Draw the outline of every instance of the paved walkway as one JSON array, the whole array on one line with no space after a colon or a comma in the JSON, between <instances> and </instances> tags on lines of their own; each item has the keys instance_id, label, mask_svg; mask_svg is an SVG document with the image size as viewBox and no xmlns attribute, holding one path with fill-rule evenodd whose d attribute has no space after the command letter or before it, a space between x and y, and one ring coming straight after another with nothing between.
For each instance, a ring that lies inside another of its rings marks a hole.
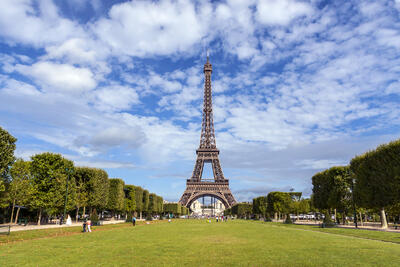
<instances>
[{"instance_id":1,"label":"paved walkway","mask_svg":"<svg viewBox=\"0 0 400 267\"><path fill-rule=\"evenodd\" d=\"M29 224L25 226L21 225L11 225L11 229L10 230L11 232L27 230L50 229L48 228L72 227L77 226L82 226L83 223L82 222L78 222L78 223L73 222L72 225L68 225L64 224L63 225L55 224L35 225L29 225ZM105 225L110 224L114 224L123 223L126 221L124 220L111 220L109 221L103 221L104 226Z\"/></svg>"}]
</instances>

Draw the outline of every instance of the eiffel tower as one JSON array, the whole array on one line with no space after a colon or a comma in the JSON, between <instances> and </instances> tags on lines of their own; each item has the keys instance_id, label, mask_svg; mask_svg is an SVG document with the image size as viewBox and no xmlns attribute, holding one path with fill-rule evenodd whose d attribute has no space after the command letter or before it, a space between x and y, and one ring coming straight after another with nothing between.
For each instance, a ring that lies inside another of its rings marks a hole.
<instances>
[{"instance_id":1,"label":"eiffel tower","mask_svg":"<svg viewBox=\"0 0 400 267\"><path fill-rule=\"evenodd\" d=\"M237 203L229 187L229 180L224 177L219 159L219 151L216 146L216 140L214 130L212 104L211 75L212 71L212 67L207 54L207 61L204 66L205 83L204 88L204 95L203 112L201 136L199 148L196 150L197 158L191 179L187 179L186 188L179 202L186 207L190 207L191 203L197 199L204 196L210 196L219 199L224 205L226 209ZM202 178L204 163L211 163L214 177L213 179L206 179Z\"/></svg>"}]
</instances>

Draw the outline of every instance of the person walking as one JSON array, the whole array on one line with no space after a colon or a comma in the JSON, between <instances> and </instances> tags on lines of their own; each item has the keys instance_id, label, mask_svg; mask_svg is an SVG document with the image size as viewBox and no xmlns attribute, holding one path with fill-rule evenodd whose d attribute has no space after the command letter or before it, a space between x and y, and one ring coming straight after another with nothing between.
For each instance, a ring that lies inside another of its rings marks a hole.
<instances>
[{"instance_id":1,"label":"person walking","mask_svg":"<svg viewBox=\"0 0 400 267\"><path fill-rule=\"evenodd\" d=\"M132 219L133 226L137 225L136 224L136 218L134 215Z\"/></svg>"},{"instance_id":2,"label":"person walking","mask_svg":"<svg viewBox=\"0 0 400 267\"><path fill-rule=\"evenodd\" d=\"M87 227L86 218L83 223L83 232L86 232L86 225Z\"/></svg>"},{"instance_id":3,"label":"person walking","mask_svg":"<svg viewBox=\"0 0 400 267\"><path fill-rule=\"evenodd\" d=\"M90 218L87 222L87 228L88 232L91 232L91 222Z\"/></svg>"}]
</instances>

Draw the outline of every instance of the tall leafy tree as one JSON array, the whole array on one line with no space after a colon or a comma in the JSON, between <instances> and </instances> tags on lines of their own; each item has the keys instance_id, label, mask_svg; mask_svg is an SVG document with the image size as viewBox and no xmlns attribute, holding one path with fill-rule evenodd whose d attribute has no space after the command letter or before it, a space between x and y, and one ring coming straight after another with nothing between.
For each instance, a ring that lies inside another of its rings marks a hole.
<instances>
[{"instance_id":1,"label":"tall leafy tree","mask_svg":"<svg viewBox=\"0 0 400 267\"><path fill-rule=\"evenodd\" d=\"M237 215L240 218L248 218L252 212L252 204L248 203L238 203L231 207L232 213L233 215Z\"/></svg>"},{"instance_id":2,"label":"tall leafy tree","mask_svg":"<svg viewBox=\"0 0 400 267\"><path fill-rule=\"evenodd\" d=\"M135 186L131 185L125 185L124 189L125 195L125 211L131 216L133 216L133 214L136 209L136 201Z\"/></svg>"},{"instance_id":3,"label":"tall leafy tree","mask_svg":"<svg viewBox=\"0 0 400 267\"><path fill-rule=\"evenodd\" d=\"M29 161L25 161L21 159L17 159L15 163L12 166L10 170L11 176L11 180L9 188L9 192L12 205L12 209L10 223L14 222L13 221L14 211L16 204L18 206L15 218L15 223L17 223L20 210L20 206L28 205L31 199L32 193L32 177L30 169L31 167Z\"/></svg>"},{"instance_id":4,"label":"tall leafy tree","mask_svg":"<svg viewBox=\"0 0 400 267\"><path fill-rule=\"evenodd\" d=\"M270 192L267 196L267 211L275 214L275 220L277 216L277 213L287 214L290 212L292 203L292 198L290 194L291 193L283 192Z\"/></svg>"},{"instance_id":5,"label":"tall leafy tree","mask_svg":"<svg viewBox=\"0 0 400 267\"><path fill-rule=\"evenodd\" d=\"M114 178L110 179L109 180L109 194L108 203L107 207L112 211L113 215L117 212L119 212L123 211L125 202L124 183L122 179Z\"/></svg>"},{"instance_id":6,"label":"tall leafy tree","mask_svg":"<svg viewBox=\"0 0 400 267\"><path fill-rule=\"evenodd\" d=\"M182 205L179 203L167 203L163 204L163 210L165 213L172 214L176 216L181 214L182 210Z\"/></svg>"},{"instance_id":7,"label":"tall leafy tree","mask_svg":"<svg viewBox=\"0 0 400 267\"><path fill-rule=\"evenodd\" d=\"M81 207L85 207L84 208L83 214L85 214L85 208L88 204L89 194L88 190L89 188L89 184L91 180L94 176L94 171L92 168L84 167L77 167L76 166L74 175L76 184L76 221L78 221L79 212Z\"/></svg>"},{"instance_id":8,"label":"tall leafy tree","mask_svg":"<svg viewBox=\"0 0 400 267\"><path fill-rule=\"evenodd\" d=\"M267 196L259 196L261 197L254 198L253 201L253 207L252 205L253 210L253 214L257 214L262 216L265 217L267 210L268 201L267 200Z\"/></svg>"},{"instance_id":9,"label":"tall leafy tree","mask_svg":"<svg viewBox=\"0 0 400 267\"><path fill-rule=\"evenodd\" d=\"M9 168L15 160L14 153L16 147L15 143L17 139L7 132L7 131L0 127L0 208L8 206L8 196L6 188L8 185L9 172Z\"/></svg>"},{"instance_id":10,"label":"tall leafy tree","mask_svg":"<svg viewBox=\"0 0 400 267\"><path fill-rule=\"evenodd\" d=\"M400 139L386 144L378 146L375 150L367 152L362 155L354 157L351 161L350 168L354 175L355 181L354 189L357 201L361 207L380 209L382 228L387 228L387 221L385 212L385 208L400 202Z\"/></svg>"},{"instance_id":11,"label":"tall leafy tree","mask_svg":"<svg viewBox=\"0 0 400 267\"><path fill-rule=\"evenodd\" d=\"M158 214L162 214L163 212L163 198L161 196L157 196L157 212Z\"/></svg>"},{"instance_id":12,"label":"tall leafy tree","mask_svg":"<svg viewBox=\"0 0 400 267\"><path fill-rule=\"evenodd\" d=\"M139 186L135 186L135 193L136 207L135 211L139 214L141 220L142 217L143 207L143 188L142 188Z\"/></svg>"},{"instance_id":13,"label":"tall leafy tree","mask_svg":"<svg viewBox=\"0 0 400 267\"><path fill-rule=\"evenodd\" d=\"M142 203L143 203L142 210L147 214L149 211L149 191L147 190L143 190Z\"/></svg>"},{"instance_id":14,"label":"tall leafy tree","mask_svg":"<svg viewBox=\"0 0 400 267\"><path fill-rule=\"evenodd\" d=\"M74 176L69 174L74 171L74 165L72 161L66 159L59 154L55 154L46 152L48 153L39 154L32 156L31 169L31 173L33 177L33 191L30 206L38 211L38 224L40 224L42 213L45 209L50 215L61 214L64 207L67 183L68 179L68 201L66 207L68 211L75 208L76 196L76 185Z\"/></svg>"},{"instance_id":15,"label":"tall leafy tree","mask_svg":"<svg viewBox=\"0 0 400 267\"><path fill-rule=\"evenodd\" d=\"M152 193L150 193L149 196L149 201L148 212L151 214L153 214L157 213L157 201L156 194Z\"/></svg>"},{"instance_id":16,"label":"tall leafy tree","mask_svg":"<svg viewBox=\"0 0 400 267\"><path fill-rule=\"evenodd\" d=\"M91 168L93 173L90 180L88 184L88 205L90 208L105 209L107 206L109 195L110 180L109 180L107 172L102 169L95 168Z\"/></svg>"}]
</instances>

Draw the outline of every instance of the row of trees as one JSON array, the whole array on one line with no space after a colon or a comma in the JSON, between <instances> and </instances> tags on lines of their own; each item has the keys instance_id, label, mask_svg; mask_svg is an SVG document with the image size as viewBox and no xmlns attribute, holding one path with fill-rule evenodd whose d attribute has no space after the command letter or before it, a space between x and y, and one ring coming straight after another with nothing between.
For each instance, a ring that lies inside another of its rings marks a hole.
<instances>
[{"instance_id":1,"label":"row of trees","mask_svg":"<svg viewBox=\"0 0 400 267\"><path fill-rule=\"evenodd\" d=\"M184 215L189 215L189 208L186 207L181 205L180 203L165 203L163 207L163 210L165 214L171 214L175 216Z\"/></svg>"},{"instance_id":2,"label":"row of trees","mask_svg":"<svg viewBox=\"0 0 400 267\"><path fill-rule=\"evenodd\" d=\"M311 203L310 199L302 199L301 197L302 193L298 192L271 192L266 196L261 196L253 199L253 203L238 203L225 211L224 214L227 215L235 215L241 218L246 218L255 217L260 218L269 219L273 217L276 220L281 219L284 215L286 218L288 214L307 214L311 209Z\"/></svg>"},{"instance_id":3,"label":"row of trees","mask_svg":"<svg viewBox=\"0 0 400 267\"><path fill-rule=\"evenodd\" d=\"M393 220L397 220L400 212L400 140L379 146L375 149L353 158L348 166L333 167L318 173L312 177L313 189L313 203L316 208L323 209L330 214L337 211L343 214L341 218L345 218L345 214L356 211L356 217L361 224L365 219L367 214L379 213L381 218L381 224L382 228L387 228L387 213Z\"/></svg>"},{"instance_id":4,"label":"row of trees","mask_svg":"<svg viewBox=\"0 0 400 267\"><path fill-rule=\"evenodd\" d=\"M163 198L138 186L126 185L122 179L115 178L109 179L107 172L101 169L86 167L78 167L70 160L64 158L59 154L43 153L32 156L30 162L22 159L15 159L14 154L16 139L0 127L0 206L3 222L9 218L11 222L17 223L21 208L25 208L31 213L35 213L39 225L44 217L49 217L61 215L65 209L69 214L74 214L77 220L79 214L95 214L101 211L110 211L112 216L121 214L129 217L136 214L142 218L142 212L150 216L163 213Z\"/></svg>"}]
</instances>

